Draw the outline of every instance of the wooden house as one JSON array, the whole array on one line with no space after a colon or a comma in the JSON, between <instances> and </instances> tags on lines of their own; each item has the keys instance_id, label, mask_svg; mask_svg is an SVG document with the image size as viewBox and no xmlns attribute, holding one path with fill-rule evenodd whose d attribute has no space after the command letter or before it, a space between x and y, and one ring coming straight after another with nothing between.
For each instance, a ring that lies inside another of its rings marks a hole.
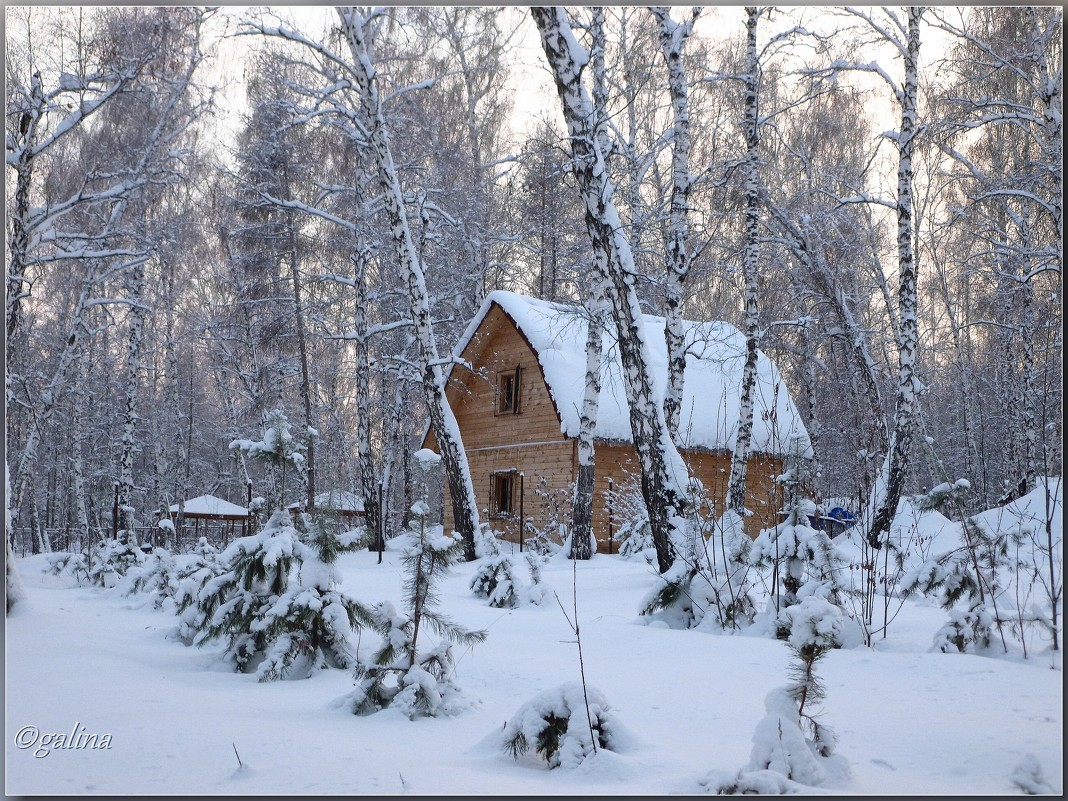
<instances>
[{"instance_id":1,"label":"wooden house","mask_svg":"<svg viewBox=\"0 0 1068 801\"><path fill-rule=\"evenodd\" d=\"M520 519L539 530L552 520L554 503L568 521L572 483L577 475L577 441L586 370L586 321L578 308L500 291L490 293L453 351L462 362L451 370L447 394L461 433L482 518L509 540L520 540ZM718 513L723 510L737 418L746 339L736 328L724 322L686 323L688 354L678 445L692 476L699 478ZM809 447L806 430L775 365L760 352L748 479L747 530L754 536L761 527L777 522L781 502L774 481L790 448ZM640 487L615 336L605 334L601 371L602 385L596 434L596 473L592 523L602 552L610 550L622 489ZM667 380L663 317L645 315L644 322L657 391L661 397ZM444 507L446 528L453 526L451 504L446 496ZM422 446L437 450L433 432L428 430Z\"/></svg>"}]
</instances>

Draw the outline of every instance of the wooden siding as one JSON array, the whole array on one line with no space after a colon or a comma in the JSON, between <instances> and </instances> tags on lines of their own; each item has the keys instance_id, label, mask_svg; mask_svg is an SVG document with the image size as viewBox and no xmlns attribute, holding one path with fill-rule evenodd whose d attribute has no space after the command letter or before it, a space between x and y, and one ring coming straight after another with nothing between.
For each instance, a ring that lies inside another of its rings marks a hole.
<instances>
[{"instance_id":1,"label":"wooden siding","mask_svg":"<svg viewBox=\"0 0 1068 801\"><path fill-rule=\"evenodd\" d=\"M607 494L610 478L616 494L624 490L640 493L640 476L635 449L629 444L598 443L596 449L596 469L593 514L593 522L600 552L608 551L609 514L618 515L618 508L613 510L607 507ZM782 500L773 480L782 472L781 459L763 454L753 454L749 461L747 477L747 504L753 514L745 519L746 532L755 538L760 529L777 522ZM730 471L730 454L725 452L690 451L682 453L692 475L700 479L705 488L707 498L719 515L725 507L726 487ZM613 524L610 531L615 532L619 527Z\"/></svg>"},{"instance_id":2,"label":"wooden siding","mask_svg":"<svg viewBox=\"0 0 1068 801\"><path fill-rule=\"evenodd\" d=\"M535 353L508 316L496 305L489 312L462 355L476 370L454 367L446 393L457 420L469 462L480 518L513 542L519 539L519 520L489 517L492 477L498 471L516 470L523 473L523 511L528 521L540 529L549 523L549 504L563 500L566 510L570 503L570 487L577 473L577 440L566 438ZM594 530L601 552L607 552L610 529L606 495L610 478L616 491L629 484L640 494L640 482L634 448L628 444L597 443L593 519ZM781 471L781 459L754 453L748 466L748 505L753 514L745 520L746 531L754 537L760 529L777 521L781 498L773 480ZM724 508L730 465L730 453L691 451L683 453L692 473L702 481L718 512ZM500 375L513 374L517 365L521 368L520 413L497 413L497 397ZM454 526L451 503L446 485L444 503L444 523L448 531ZM540 497L536 491L540 486L555 489L555 498ZM432 431L424 440L423 447L438 450Z\"/></svg>"},{"instance_id":3,"label":"wooden siding","mask_svg":"<svg viewBox=\"0 0 1068 801\"><path fill-rule=\"evenodd\" d=\"M467 454L481 519L488 520L494 528L518 538L518 522L488 518L491 476L494 472L512 469L524 472L524 511L530 519L541 520L544 505L533 492L541 477L553 487L568 487L573 480L574 442L562 435L560 420L551 398L535 353L511 320L499 307L493 306L461 356L474 366L476 373L461 366L453 369L446 394L456 417ZM517 366L521 367L519 413L497 414L497 393L501 374L513 374ZM453 524L451 501L446 487L444 521L447 531ZM432 430L424 440L424 447L438 450Z\"/></svg>"}]
</instances>

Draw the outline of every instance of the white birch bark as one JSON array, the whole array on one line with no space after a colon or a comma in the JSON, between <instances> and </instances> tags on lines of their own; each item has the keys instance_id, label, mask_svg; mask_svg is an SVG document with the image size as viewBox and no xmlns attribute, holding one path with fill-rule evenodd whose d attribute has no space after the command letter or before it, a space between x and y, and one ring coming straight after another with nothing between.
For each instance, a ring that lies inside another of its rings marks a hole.
<instances>
[{"instance_id":1,"label":"white birch bark","mask_svg":"<svg viewBox=\"0 0 1068 801\"><path fill-rule=\"evenodd\" d=\"M897 136L898 160L897 218L898 282L898 375L893 432L891 436L885 494L875 512L867 537L872 547L880 548L883 535L888 532L903 490L909 466L915 416L916 392L916 375L915 368L918 339L917 300L917 267L914 259L912 213L913 153L917 124L918 62L920 47L920 25L924 8L910 7L906 10L908 25L907 43L902 50L905 78L899 93L901 111L901 126Z\"/></svg>"},{"instance_id":2,"label":"white birch bark","mask_svg":"<svg viewBox=\"0 0 1068 801\"><path fill-rule=\"evenodd\" d=\"M350 256L355 270L353 287L355 294L353 307L355 379L357 422L357 448L366 530L376 538L375 545L381 532L380 525L381 510L379 506L377 485L375 478L375 461L371 441L370 406L370 364L368 354L368 338L366 272L370 252L362 237L358 236L354 253Z\"/></svg>"},{"instance_id":3,"label":"white birch bark","mask_svg":"<svg viewBox=\"0 0 1068 801\"><path fill-rule=\"evenodd\" d=\"M686 346L683 325L683 289L693 260L688 248L689 230L689 197L693 182L690 172L690 131L688 83L683 57L684 47L699 12L696 8L691 18L681 24L672 20L667 7L653 7L651 11L659 24L659 39L668 72L668 85L673 109L672 146L672 178L666 258L665 295L665 340L667 352L667 382L664 400L665 420L671 436L677 440L683 397L686 360Z\"/></svg>"},{"instance_id":4,"label":"white birch bark","mask_svg":"<svg viewBox=\"0 0 1068 801\"><path fill-rule=\"evenodd\" d=\"M603 283L595 282L591 297L586 305L587 325L585 389L581 410L577 450L578 468L572 518L572 542L570 559L589 559L592 555L592 505L595 475L595 448L594 437L597 423L601 385L600 372L604 329L607 313Z\"/></svg>"},{"instance_id":5,"label":"white birch bark","mask_svg":"<svg viewBox=\"0 0 1068 801\"><path fill-rule=\"evenodd\" d=\"M343 31L353 58L352 72L369 125L368 142L377 164L384 205L390 222L392 239L398 260L406 274L409 307L423 373L422 384L429 413L444 465L453 506L454 522L465 544L465 555L468 561L476 559L474 537L480 526L476 499L467 459L456 420L445 394L445 379L431 320L428 294L421 262L413 241L405 210L402 190L394 163L379 95L377 73L371 61L364 35L364 21L355 8L338 8Z\"/></svg>"},{"instance_id":6,"label":"white birch bark","mask_svg":"<svg viewBox=\"0 0 1068 801\"><path fill-rule=\"evenodd\" d=\"M682 523L686 500L687 469L667 431L662 404L655 396L649 370L648 345L641 312L635 291L633 254L613 199L615 188L609 177L597 137L593 105L581 82L581 72L589 62L589 54L575 39L563 8L531 8L531 12L541 34L542 44L558 90L571 142L573 168L585 207L585 218L593 249L595 266L605 282L605 287L615 318L632 434L641 472L641 481L660 572L668 572L675 559L673 533Z\"/></svg>"},{"instance_id":7,"label":"white birch bark","mask_svg":"<svg viewBox=\"0 0 1068 801\"><path fill-rule=\"evenodd\" d=\"M746 201L743 255L742 259L744 316L743 330L746 340L746 355L739 398L739 415L727 489L727 508L744 518L748 459L752 436L759 328L758 289L758 239L760 220L759 126L758 111L759 89L759 67L756 45L759 9L747 6L747 30L744 121L747 149L745 164L745 187Z\"/></svg>"},{"instance_id":8,"label":"white birch bark","mask_svg":"<svg viewBox=\"0 0 1068 801\"><path fill-rule=\"evenodd\" d=\"M602 358L606 295L603 279L595 279L584 305L587 319L585 391L581 410L577 452L578 464L572 514L572 533L570 559L590 559L593 553L592 510L593 493L596 475L594 434L596 430L601 386L600 365ZM605 51L606 47L604 11L602 7L594 7L591 12L591 32L593 39L591 61L593 68L593 106L595 134L603 150L607 144L607 88L605 80Z\"/></svg>"},{"instance_id":9,"label":"white birch bark","mask_svg":"<svg viewBox=\"0 0 1068 801\"><path fill-rule=\"evenodd\" d=\"M82 546L91 553L91 542L88 514L88 500L85 485L84 447L86 438L84 428L85 406L85 366L88 356L84 351L76 360L77 367L73 397L71 422L72 434L71 473L74 494L75 516L75 523L81 538Z\"/></svg>"},{"instance_id":10,"label":"white birch bark","mask_svg":"<svg viewBox=\"0 0 1068 801\"><path fill-rule=\"evenodd\" d=\"M143 335L145 318L144 293L145 276L143 262L132 267L127 277L127 300L129 304L129 313L126 370L120 457L120 468L118 484L119 524L120 541L136 545L134 510L132 496L133 486L133 467L136 429L138 418L136 406L142 365L141 360Z\"/></svg>"}]
</instances>

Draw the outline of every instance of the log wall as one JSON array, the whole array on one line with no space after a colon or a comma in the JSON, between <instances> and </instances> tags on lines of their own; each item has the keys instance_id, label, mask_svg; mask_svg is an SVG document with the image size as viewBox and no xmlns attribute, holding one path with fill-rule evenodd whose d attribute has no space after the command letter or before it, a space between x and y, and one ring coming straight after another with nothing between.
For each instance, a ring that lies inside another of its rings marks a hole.
<instances>
[{"instance_id":1,"label":"log wall","mask_svg":"<svg viewBox=\"0 0 1068 801\"><path fill-rule=\"evenodd\" d=\"M568 521L570 508L570 487L577 472L577 440L565 438L534 350L509 318L499 307L493 306L462 355L476 370L454 367L447 393L463 438L481 518L512 541L519 541L519 520L490 516L491 491L494 472L513 470L523 473L523 512L536 528L545 528L553 515L552 506ZM594 494L593 523L600 553L609 551L608 537L619 527L610 523L610 514L619 515L619 509L609 509L605 501L610 479L616 492L628 487L641 496L636 454L630 444L598 443L596 449L597 468ZM749 462L747 494L752 515L745 520L746 531L752 536L778 520L781 497L774 485L774 477L781 472L781 459L755 453ZM723 511L730 468L729 452L688 452L683 454L691 470L702 482L718 513ZM514 375L517 365L521 368L519 413L498 413L500 376ZM446 530L451 530L453 517L447 487L443 514ZM435 439L431 431L422 446L437 450Z\"/></svg>"}]
</instances>

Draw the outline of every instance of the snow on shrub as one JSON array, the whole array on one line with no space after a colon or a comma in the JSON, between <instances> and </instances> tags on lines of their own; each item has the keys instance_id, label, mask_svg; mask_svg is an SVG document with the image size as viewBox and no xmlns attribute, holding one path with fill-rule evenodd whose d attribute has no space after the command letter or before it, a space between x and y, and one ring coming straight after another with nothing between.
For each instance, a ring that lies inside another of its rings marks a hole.
<instances>
[{"instance_id":1,"label":"snow on shrub","mask_svg":"<svg viewBox=\"0 0 1068 801\"><path fill-rule=\"evenodd\" d=\"M739 630L751 624L756 614L756 599L750 575L753 570L747 559L751 541L744 531L741 518L730 510L717 521L700 515L703 502L703 489L698 481L693 480L697 494L691 499L691 507L696 510L693 520L673 526L676 532L690 532L690 541L675 543L676 560L668 572L659 577L657 582L642 600L639 614L667 624L670 628L694 628L715 631Z\"/></svg>"},{"instance_id":2,"label":"snow on shrub","mask_svg":"<svg viewBox=\"0 0 1068 801\"><path fill-rule=\"evenodd\" d=\"M92 583L105 588L114 587L132 568L140 566L146 557L137 544L133 531L120 530L115 538L103 540L96 547L91 559L89 579Z\"/></svg>"},{"instance_id":3,"label":"snow on shrub","mask_svg":"<svg viewBox=\"0 0 1068 801\"><path fill-rule=\"evenodd\" d=\"M64 552L55 552L46 555L47 565L44 571L47 575L73 577L79 584L84 580L89 580L89 567L85 555L80 553Z\"/></svg>"},{"instance_id":4,"label":"snow on shrub","mask_svg":"<svg viewBox=\"0 0 1068 801\"><path fill-rule=\"evenodd\" d=\"M547 762L550 768L575 768L599 749L618 750L620 737L620 727L603 694L594 687L584 688L580 682L569 682L540 693L521 707L494 738L498 745L517 759L532 748Z\"/></svg>"},{"instance_id":5,"label":"snow on shrub","mask_svg":"<svg viewBox=\"0 0 1068 801\"><path fill-rule=\"evenodd\" d=\"M427 527L428 506L423 500L413 504L409 531L396 539L407 538L401 556L407 572L405 586L405 611L400 614L391 603L381 602L370 611L369 624L384 638L381 647L368 659L355 666L356 690L349 699L354 714L369 715L390 706L410 718L455 715L468 705L454 681L455 664L452 645L470 646L485 641L486 631L467 631L437 610L436 585L452 566L464 558L464 543L458 535L445 535L441 525ZM427 628L438 636L440 640L428 649L420 650L420 636Z\"/></svg>"},{"instance_id":6,"label":"snow on shrub","mask_svg":"<svg viewBox=\"0 0 1068 801\"><path fill-rule=\"evenodd\" d=\"M1033 754L1028 753L1020 760L1009 779L1026 795L1059 795L1046 779L1041 764Z\"/></svg>"},{"instance_id":7,"label":"snow on shrub","mask_svg":"<svg viewBox=\"0 0 1068 801\"><path fill-rule=\"evenodd\" d=\"M791 670L793 681L786 686L774 689L765 698L765 717L758 723L753 736L753 747L748 766L734 775L718 771L711 773L699 784L704 791L719 794L775 794L807 792L808 788L846 779L850 773L845 759L834 754L837 741L835 733L817 719L813 710L826 693L813 667L825 653L840 646L845 622L842 610L826 598L813 592L785 609L783 619L788 629L787 642L793 655Z\"/></svg>"},{"instance_id":8,"label":"snow on shrub","mask_svg":"<svg viewBox=\"0 0 1068 801\"><path fill-rule=\"evenodd\" d=\"M530 550L524 553L531 578L530 585L517 578L515 557L501 552L494 534L490 532L480 532L476 544L476 553L480 558L469 586L475 596L488 599L490 606L496 608L514 608L523 603L540 604L546 595L546 590L541 584L539 556Z\"/></svg>"},{"instance_id":9,"label":"snow on shrub","mask_svg":"<svg viewBox=\"0 0 1068 801\"><path fill-rule=\"evenodd\" d=\"M162 609L169 605L173 607L179 581L175 558L168 549L156 547L141 564L131 569L121 582L123 593L128 596L147 593L154 608Z\"/></svg>"},{"instance_id":10,"label":"snow on shrub","mask_svg":"<svg viewBox=\"0 0 1068 801\"><path fill-rule=\"evenodd\" d=\"M307 545L286 510L279 509L271 516L263 530L254 535L235 540L220 556L221 573L207 580L197 594L197 611L190 615L185 608L182 621L197 630L192 639L199 646L216 639L226 639L225 657L241 672L257 669L260 682L287 677L297 666L308 677L316 666L352 667L353 659L349 636L352 631L371 621L371 613L363 605L334 589L339 579L332 563L339 551L360 546L361 541L340 541L319 522L310 521Z\"/></svg>"},{"instance_id":11,"label":"snow on shrub","mask_svg":"<svg viewBox=\"0 0 1068 801\"><path fill-rule=\"evenodd\" d=\"M175 599L176 610L179 620L175 635L186 644L191 645L200 631L205 628L206 622L205 614L201 609L197 602L200 591L208 581L218 576L223 570L218 559L218 550L207 541L206 537L200 537L192 552L192 559L179 571Z\"/></svg>"}]
</instances>

